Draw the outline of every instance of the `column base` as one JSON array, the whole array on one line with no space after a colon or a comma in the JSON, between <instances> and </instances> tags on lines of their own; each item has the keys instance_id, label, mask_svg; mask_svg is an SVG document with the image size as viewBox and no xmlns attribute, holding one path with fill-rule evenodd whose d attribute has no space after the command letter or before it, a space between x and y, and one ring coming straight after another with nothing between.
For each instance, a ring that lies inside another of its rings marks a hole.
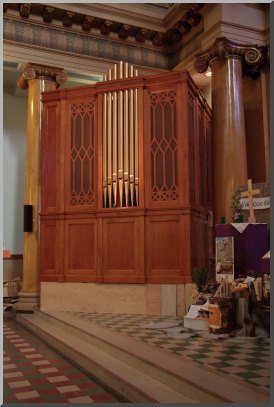
<instances>
[{"instance_id":1,"label":"column base","mask_svg":"<svg viewBox=\"0 0 274 407\"><path fill-rule=\"evenodd\" d=\"M40 293L35 292L33 293L23 292L19 292L18 294L19 298L18 302L14 304L15 309L19 312L33 312L34 308L36 308L40 306Z\"/></svg>"}]
</instances>

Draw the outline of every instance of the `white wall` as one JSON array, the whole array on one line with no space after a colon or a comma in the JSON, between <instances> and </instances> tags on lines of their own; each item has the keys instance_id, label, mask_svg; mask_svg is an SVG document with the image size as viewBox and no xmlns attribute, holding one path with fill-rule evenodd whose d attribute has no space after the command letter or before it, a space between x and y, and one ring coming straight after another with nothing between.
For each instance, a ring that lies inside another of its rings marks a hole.
<instances>
[{"instance_id":1,"label":"white wall","mask_svg":"<svg viewBox=\"0 0 274 407\"><path fill-rule=\"evenodd\" d=\"M27 98L15 97L5 93L3 95L3 106L4 110L3 115L3 203L3 241L6 249L11 250L12 254L23 254L23 216L24 194L24 186L26 139L27 111Z\"/></svg>"}]
</instances>

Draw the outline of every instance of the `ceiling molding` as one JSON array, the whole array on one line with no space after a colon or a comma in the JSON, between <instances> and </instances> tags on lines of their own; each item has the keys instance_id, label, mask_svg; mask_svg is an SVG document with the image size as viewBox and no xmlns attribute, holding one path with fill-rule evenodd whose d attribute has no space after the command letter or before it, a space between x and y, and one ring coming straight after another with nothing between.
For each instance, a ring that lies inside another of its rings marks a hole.
<instances>
[{"instance_id":1,"label":"ceiling molding","mask_svg":"<svg viewBox=\"0 0 274 407\"><path fill-rule=\"evenodd\" d=\"M114 4L84 3L80 4L66 3L5 3L4 12L4 16L16 19L20 19L42 25L50 27L61 27L69 31L73 31L84 32L91 35L100 35L103 39L107 38L121 42L126 41L138 46L147 47L166 53L173 53L182 47L184 36L192 31L192 28L201 23L202 17L199 11L204 5L201 3L165 3L164 7L159 4L144 3L130 4Z\"/></svg>"}]
</instances>

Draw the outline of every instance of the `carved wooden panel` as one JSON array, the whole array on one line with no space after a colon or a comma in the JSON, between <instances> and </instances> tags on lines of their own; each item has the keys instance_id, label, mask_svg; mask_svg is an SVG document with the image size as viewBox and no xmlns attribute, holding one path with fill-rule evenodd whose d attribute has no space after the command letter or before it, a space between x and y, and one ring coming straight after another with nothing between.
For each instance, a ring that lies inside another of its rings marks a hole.
<instances>
[{"instance_id":1,"label":"carved wooden panel","mask_svg":"<svg viewBox=\"0 0 274 407\"><path fill-rule=\"evenodd\" d=\"M58 190L60 183L59 179L60 173L60 169L57 164L58 156L60 149L60 106L59 102L51 102L46 105L43 114L43 133L41 143L41 148L43 152L42 159L42 172L43 176L41 180L41 205L43 211L49 213L55 212L59 209L57 207L60 202L58 200Z\"/></svg>"},{"instance_id":2,"label":"carved wooden panel","mask_svg":"<svg viewBox=\"0 0 274 407\"><path fill-rule=\"evenodd\" d=\"M103 282L144 282L144 268L141 267L144 255L143 252L143 220L137 217L133 218L109 218L103 219Z\"/></svg>"},{"instance_id":3,"label":"carved wooden panel","mask_svg":"<svg viewBox=\"0 0 274 407\"><path fill-rule=\"evenodd\" d=\"M72 103L70 106L70 148L69 167L69 205L73 207L94 206L95 202L95 116L95 102L93 101L82 103Z\"/></svg>"},{"instance_id":4,"label":"carved wooden panel","mask_svg":"<svg viewBox=\"0 0 274 407\"><path fill-rule=\"evenodd\" d=\"M90 281L95 281L96 273L97 249L96 226L96 221L93 219L68 219L65 223L65 281L79 281L83 282Z\"/></svg>"},{"instance_id":5,"label":"carved wooden panel","mask_svg":"<svg viewBox=\"0 0 274 407\"><path fill-rule=\"evenodd\" d=\"M41 238L40 251L41 277L41 281L63 281L63 261L62 238L62 221L54 220L45 220L41 222Z\"/></svg>"},{"instance_id":6,"label":"carved wooden panel","mask_svg":"<svg viewBox=\"0 0 274 407\"><path fill-rule=\"evenodd\" d=\"M180 220L180 216L173 216L164 215L155 217L152 216L147 219L146 228L146 239L145 243L146 247L146 252L148 257L147 262L147 281L152 282L175 282L182 274L182 253L181 249L182 245L182 233Z\"/></svg>"},{"instance_id":7,"label":"carved wooden panel","mask_svg":"<svg viewBox=\"0 0 274 407\"><path fill-rule=\"evenodd\" d=\"M151 143L151 195L152 201L169 201L178 199L178 167L177 163L178 159L176 125L176 90L157 92L151 94L150 99L150 121Z\"/></svg>"}]
</instances>

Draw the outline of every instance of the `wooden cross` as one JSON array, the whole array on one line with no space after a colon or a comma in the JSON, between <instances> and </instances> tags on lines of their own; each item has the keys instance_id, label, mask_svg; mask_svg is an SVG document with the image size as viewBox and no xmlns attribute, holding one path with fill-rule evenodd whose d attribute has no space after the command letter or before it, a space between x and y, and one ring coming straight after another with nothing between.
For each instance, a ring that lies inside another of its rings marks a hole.
<instances>
[{"instance_id":1,"label":"wooden cross","mask_svg":"<svg viewBox=\"0 0 274 407\"><path fill-rule=\"evenodd\" d=\"M248 179L248 190L244 192L241 193L241 197L248 197L249 201L249 223L256 223L256 219L254 215L253 198L254 195L258 195L260 192L260 190L258 189L252 190L252 180L250 179Z\"/></svg>"}]
</instances>

